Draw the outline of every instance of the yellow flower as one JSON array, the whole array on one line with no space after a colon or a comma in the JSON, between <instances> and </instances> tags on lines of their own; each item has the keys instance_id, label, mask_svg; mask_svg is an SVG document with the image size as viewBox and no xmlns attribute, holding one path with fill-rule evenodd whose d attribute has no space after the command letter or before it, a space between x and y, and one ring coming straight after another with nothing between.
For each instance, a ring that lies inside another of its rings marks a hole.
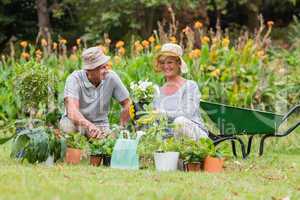
<instances>
[{"instance_id":1,"label":"yellow flower","mask_svg":"<svg viewBox=\"0 0 300 200\"><path fill-rule=\"evenodd\" d=\"M267 24L270 29L274 24L274 22L272 21L267 21Z\"/></svg>"},{"instance_id":2,"label":"yellow flower","mask_svg":"<svg viewBox=\"0 0 300 200\"><path fill-rule=\"evenodd\" d=\"M41 41L41 45L45 47L46 46L48 45L48 41L47 43L46 39L42 38Z\"/></svg>"},{"instance_id":3,"label":"yellow flower","mask_svg":"<svg viewBox=\"0 0 300 200\"><path fill-rule=\"evenodd\" d=\"M124 42L120 40L120 42L119 40L116 44L116 48L120 48L124 46L125 43Z\"/></svg>"},{"instance_id":4,"label":"yellow flower","mask_svg":"<svg viewBox=\"0 0 300 200\"><path fill-rule=\"evenodd\" d=\"M201 29L203 27L203 23L199 21L196 21L194 24L194 28L197 29Z\"/></svg>"},{"instance_id":5,"label":"yellow flower","mask_svg":"<svg viewBox=\"0 0 300 200\"><path fill-rule=\"evenodd\" d=\"M26 48L28 46L28 42L26 41L22 41L21 43L20 41L20 46L24 48Z\"/></svg>"},{"instance_id":6,"label":"yellow flower","mask_svg":"<svg viewBox=\"0 0 300 200\"><path fill-rule=\"evenodd\" d=\"M218 56L216 51L211 51L209 57L210 55L210 60L212 63L216 63L217 61L217 56Z\"/></svg>"},{"instance_id":7,"label":"yellow flower","mask_svg":"<svg viewBox=\"0 0 300 200\"><path fill-rule=\"evenodd\" d=\"M161 49L161 45L157 44L159 45L157 45L154 47L155 51L159 51Z\"/></svg>"},{"instance_id":8,"label":"yellow flower","mask_svg":"<svg viewBox=\"0 0 300 200\"><path fill-rule=\"evenodd\" d=\"M215 69L215 70L211 72L211 75L214 77L218 77L220 74L220 69Z\"/></svg>"},{"instance_id":9,"label":"yellow flower","mask_svg":"<svg viewBox=\"0 0 300 200\"><path fill-rule=\"evenodd\" d=\"M142 43L142 45L146 48L150 47L149 46L149 42L147 40L143 40Z\"/></svg>"},{"instance_id":10,"label":"yellow flower","mask_svg":"<svg viewBox=\"0 0 300 200\"><path fill-rule=\"evenodd\" d=\"M53 49L57 49L57 45L58 46L56 42L53 42Z\"/></svg>"},{"instance_id":11,"label":"yellow flower","mask_svg":"<svg viewBox=\"0 0 300 200\"><path fill-rule=\"evenodd\" d=\"M124 49L126 48L122 47L118 49L118 54L121 56L125 55L126 50Z\"/></svg>"},{"instance_id":12,"label":"yellow flower","mask_svg":"<svg viewBox=\"0 0 300 200\"><path fill-rule=\"evenodd\" d=\"M131 119L134 120L135 116L135 109L133 104L130 105L129 114Z\"/></svg>"},{"instance_id":13,"label":"yellow flower","mask_svg":"<svg viewBox=\"0 0 300 200\"><path fill-rule=\"evenodd\" d=\"M114 56L114 62L115 64L119 64L121 61L121 57L119 56Z\"/></svg>"},{"instance_id":14,"label":"yellow flower","mask_svg":"<svg viewBox=\"0 0 300 200\"><path fill-rule=\"evenodd\" d=\"M59 44L64 44L64 46L67 42L67 40L63 38L61 38L59 42L61 43Z\"/></svg>"},{"instance_id":15,"label":"yellow flower","mask_svg":"<svg viewBox=\"0 0 300 200\"><path fill-rule=\"evenodd\" d=\"M24 60L28 60L30 58L30 54L26 52L22 52L21 56Z\"/></svg>"},{"instance_id":16,"label":"yellow flower","mask_svg":"<svg viewBox=\"0 0 300 200\"><path fill-rule=\"evenodd\" d=\"M207 44L210 40L209 37L205 36L204 35L201 39L201 43L203 44Z\"/></svg>"},{"instance_id":17,"label":"yellow flower","mask_svg":"<svg viewBox=\"0 0 300 200\"><path fill-rule=\"evenodd\" d=\"M264 58L263 57L265 54L263 50L261 50L257 52L257 56L260 58Z\"/></svg>"},{"instance_id":18,"label":"yellow flower","mask_svg":"<svg viewBox=\"0 0 300 200\"><path fill-rule=\"evenodd\" d=\"M177 40L175 36L172 36L169 38L171 43L177 43Z\"/></svg>"},{"instance_id":19,"label":"yellow flower","mask_svg":"<svg viewBox=\"0 0 300 200\"><path fill-rule=\"evenodd\" d=\"M149 37L148 41L151 43L154 43L155 42L155 38L156 37L153 36Z\"/></svg>"},{"instance_id":20,"label":"yellow flower","mask_svg":"<svg viewBox=\"0 0 300 200\"><path fill-rule=\"evenodd\" d=\"M76 39L76 44L79 45L81 44L81 38L77 38L79 39Z\"/></svg>"},{"instance_id":21,"label":"yellow flower","mask_svg":"<svg viewBox=\"0 0 300 200\"><path fill-rule=\"evenodd\" d=\"M230 40L229 41L228 37L225 37L222 42L222 46L226 48L229 46Z\"/></svg>"}]
</instances>

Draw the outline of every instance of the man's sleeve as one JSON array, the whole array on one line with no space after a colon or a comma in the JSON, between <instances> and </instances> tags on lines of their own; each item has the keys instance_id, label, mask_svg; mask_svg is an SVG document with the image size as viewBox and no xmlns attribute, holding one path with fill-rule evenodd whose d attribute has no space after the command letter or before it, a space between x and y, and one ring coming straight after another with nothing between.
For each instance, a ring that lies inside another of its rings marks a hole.
<instances>
[{"instance_id":1,"label":"man's sleeve","mask_svg":"<svg viewBox=\"0 0 300 200\"><path fill-rule=\"evenodd\" d=\"M69 97L76 98L74 99L79 99L79 85L78 80L73 76L71 75L67 78L64 91L64 98Z\"/></svg>"},{"instance_id":2,"label":"man's sleeve","mask_svg":"<svg viewBox=\"0 0 300 200\"><path fill-rule=\"evenodd\" d=\"M125 99L129 98L129 93L126 87L125 86L122 82L118 75L114 72L112 72L113 81L115 82L115 86L113 92L113 97L119 101L120 102L124 101Z\"/></svg>"}]
</instances>

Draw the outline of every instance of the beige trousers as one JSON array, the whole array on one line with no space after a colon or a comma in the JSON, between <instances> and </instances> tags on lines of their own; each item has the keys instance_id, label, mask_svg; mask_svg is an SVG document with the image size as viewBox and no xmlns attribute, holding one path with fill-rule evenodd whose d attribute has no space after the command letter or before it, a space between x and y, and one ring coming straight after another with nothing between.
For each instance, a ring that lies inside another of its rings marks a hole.
<instances>
[{"instance_id":1,"label":"beige trousers","mask_svg":"<svg viewBox=\"0 0 300 200\"><path fill-rule=\"evenodd\" d=\"M174 133L175 138L179 138L181 136L187 136L193 139L193 140L197 140L202 137L208 137L208 136L207 132L202 129L196 124L192 121L185 117L182 116L180 117L175 118L174 123L175 124Z\"/></svg>"}]
</instances>

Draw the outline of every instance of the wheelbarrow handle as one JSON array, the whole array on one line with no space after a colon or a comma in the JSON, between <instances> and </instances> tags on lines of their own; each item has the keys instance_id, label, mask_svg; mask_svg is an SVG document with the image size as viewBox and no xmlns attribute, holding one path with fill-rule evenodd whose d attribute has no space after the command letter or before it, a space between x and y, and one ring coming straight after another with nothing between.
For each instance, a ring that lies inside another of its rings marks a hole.
<instances>
[{"instance_id":1,"label":"wheelbarrow handle","mask_svg":"<svg viewBox=\"0 0 300 200\"><path fill-rule=\"evenodd\" d=\"M291 109L289 110L287 114L286 113L282 119L282 121L284 121L291 115L300 108L300 105L297 105L295 106Z\"/></svg>"}]
</instances>

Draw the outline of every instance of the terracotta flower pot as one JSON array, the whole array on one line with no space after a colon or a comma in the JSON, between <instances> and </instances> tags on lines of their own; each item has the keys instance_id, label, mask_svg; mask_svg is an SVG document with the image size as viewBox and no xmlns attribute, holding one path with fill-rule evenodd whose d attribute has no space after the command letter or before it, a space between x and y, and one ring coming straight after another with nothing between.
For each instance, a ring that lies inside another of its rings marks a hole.
<instances>
[{"instance_id":1,"label":"terracotta flower pot","mask_svg":"<svg viewBox=\"0 0 300 200\"><path fill-rule=\"evenodd\" d=\"M80 163L81 157L81 151L80 149L68 148L67 148L66 152L65 161L66 163L71 164L76 164Z\"/></svg>"},{"instance_id":2,"label":"terracotta flower pot","mask_svg":"<svg viewBox=\"0 0 300 200\"><path fill-rule=\"evenodd\" d=\"M186 163L185 166L185 170L188 172L196 172L201 170L201 163L199 162L193 162L191 163Z\"/></svg>"},{"instance_id":3,"label":"terracotta flower pot","mask_svg":"<svg viewBox=\"0 0 300 200\"><path fill-rule=\"evenodd\" d=\"M91 155L90 158L90 164L94 166L100 166L101 165L102 157L98 155Z\"/></svg>"},{"instance_id":4,"label":"terracotta flower pot","mask_svg":"<svg viewBox=\"0 0 300 200\"><path fill-rule=\"evenodd\" d=\"M217 158L209 156L207 156L204 161L204 170L208 172L216 173L221 172L223 171L224 159L222 158Z\"/></svg>"}]
</instances>

